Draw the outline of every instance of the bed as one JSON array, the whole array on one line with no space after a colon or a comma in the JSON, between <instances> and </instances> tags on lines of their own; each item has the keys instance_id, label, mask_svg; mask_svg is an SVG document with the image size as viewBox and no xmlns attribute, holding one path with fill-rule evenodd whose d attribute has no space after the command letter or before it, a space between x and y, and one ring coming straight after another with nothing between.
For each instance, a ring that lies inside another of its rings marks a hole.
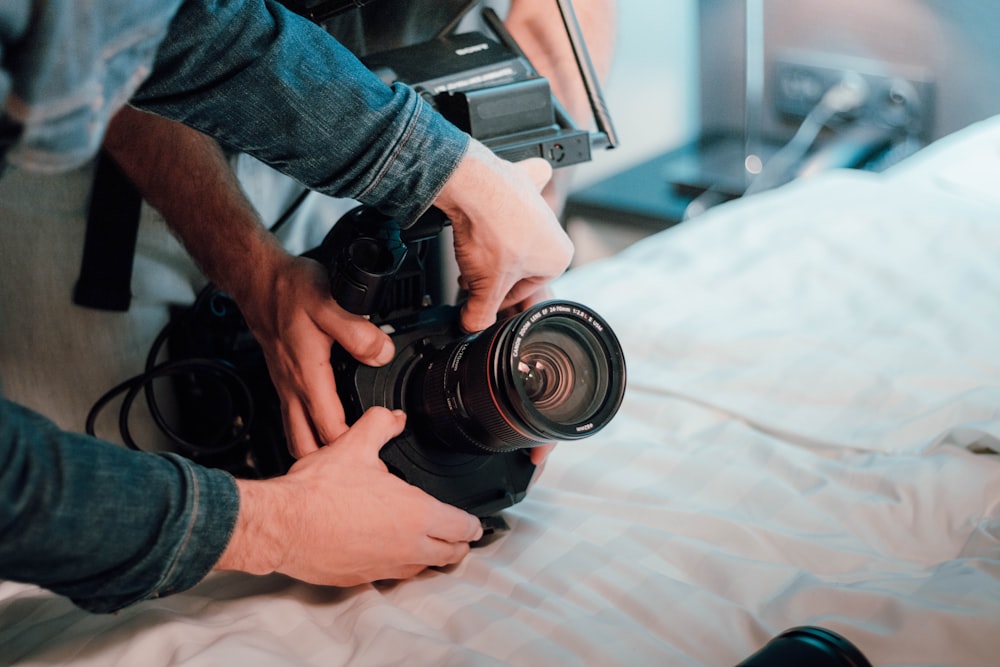
<instances>
[{"instance_id":1,"label":"bed","mask_svg":"<svg viewBox=\"0 0 1000 667\"><path fill-rule=\"evenodd\" d=\"M0 663L34 665L735 665L787 628L815 624L846 637L876 665L1000 665L1000 117L948 136L884 173L832 172L712 209L703 215L644 240L613 257L572 270L554 286L558 296L587 303L608 319L624 344L629 370L627 397L617 418L595 437L558 446L528 498L504 513L511 529L452 568L431 571L403 583L336 589L305 585L285 578L216 573L186 593L138 605L111 616L88 615L63 599L31 586L0 582Z\"/></svg>"}]
</instances>

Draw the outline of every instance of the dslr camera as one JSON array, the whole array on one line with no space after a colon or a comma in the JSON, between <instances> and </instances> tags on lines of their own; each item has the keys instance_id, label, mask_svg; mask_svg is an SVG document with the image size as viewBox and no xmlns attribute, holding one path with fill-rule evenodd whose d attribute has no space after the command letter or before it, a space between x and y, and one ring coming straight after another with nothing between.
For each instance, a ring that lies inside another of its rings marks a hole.
<instances>
[{"instance_id":1,"label":"dslr camera","mask_svg":"<svg viewBox=\"0 0 1000 667\"><path fill-rule=\"evenodd\" d=\"M384 446L379 455L393 473L443 501L484 518L523 499L534 472L527 449L550 442L576 440L595 434L611 420L622 402L625 386L625 365L622 349L610 326L590 308L570 301L549 300L499 321L481 333L468 334L459 327L459 306L428 306L426 276L421 245L434 238L445 220L434 210L413 228L404 230L371 208L359 206L339 221L312 257L328 266L333 297L347 310L366 315L390 335L396 347L396 357L384 367L372 367L359 363L339 345L334 345L331 358L338 390L350 423L373 405L405 410L409 418L404 432Z\"/></svg>"},{"instance_id":2,"label":"dslr camera","mask_svg":"<svg viewBox=\"0 0 1000 667\"><path fill-rule=\"evenodd\" d=\"M383 368L362 365L337 344L330 354L337 387L349 424L374 405L403 410L409 415L404 432L385 445L379 454L390 471L443 501L485 518L524 499L535 469L530 460L530 448L550 442L582 439L600 431L617 413L625 392L625 360L619 343L608 323L584 304L551 300L505 318L483 332L468 334L459 327L460 306L441 305L440 232L450 221L434 207L407 228L371 207L362 205L342 216L319 246L305 254L323 264L329 273L332 297L348 311L367 316L392 337L397 356ZM557 167L589 160L592 146L614 146L610 123L595 111L599 132L578 130L559 109L546 81L536 73L493 12L486 9L483 18L498 36L495 40L479 32L443 36L424 43L369 56L363 61L389 84L401 81L413 87L447 118L508 160L541 156ZM177 316L169 347L172 359L209 358L223 363L211 366L209 383L188 373L183 365L173 375L184 438L173 438L184 452L208 465L226 468L238 476L266 477L283 473L292 463L284 439L279 403L260 350L228 294L208 291L187 311ZM192 440L221 442L213 433L226 432L221 444L191 447ZM567 30L571 35L575 22L569 2L558 0L570 12ZM211 425L214 415L236 415L218 427ZM591 90L592 109L602 107Z\"/></svg>"},{"instance_id":3,"label":"dslr camera","mask_svg":"<svg viewBox=\"0 0 1000 667\"><path fill-rule=\"evenodd\" d=\"M448 220L434 208L408 229L367 206L359 206L338 221L319 248L309 254L327 266L333 299L350 312L366 315L390 335L396 347L396 358L383 368L362 365L338 345L333 348L332 359L336 383L350 423L372 405L403 409L409 417L405 431L382 448L380 457L393 473L448 503L485 518L525 497L534 472L528 449L548 442L578 440L600 431L618 411L625 391L625 364L622 349L609 324L590 308L570 301L548 301L502 319L483 332L468 334L459 328L459 306L433 305L437 237ZM365 57L362 61L388 84L402 81L416 90L446 118L509 161L541 156L557 168L590 160L592 146L614 144L606 118L597 122L605 131L593 134L575 127L554 99L547 81L537 73L491 9L482 15L498 39L476 32L446 35L430 41ZM571 5L565 3L567 31L575 25ZM590 61L578 55L582 73Z\"/></svg>"}]
</instances>

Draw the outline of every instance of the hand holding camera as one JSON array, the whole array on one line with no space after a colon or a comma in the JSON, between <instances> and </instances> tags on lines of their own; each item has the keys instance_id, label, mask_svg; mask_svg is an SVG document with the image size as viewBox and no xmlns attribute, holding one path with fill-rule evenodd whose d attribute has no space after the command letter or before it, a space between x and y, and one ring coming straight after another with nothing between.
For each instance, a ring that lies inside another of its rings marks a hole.
<instances>
[{"instance_id":1,"label":"hand holding camera","mask_svg":"<svg viewBox=\"0 0 1000 667\"><path fill-rule=\"evenodd\" d=\"M378 407L363 415L354 426L326 447L298 461L285 476L265 482L239 479L242 507L239 527L215 569L234 569L260 574L279 572L307 582L324 585L347 586L379 580L408 578L431 566L443 566L460 561L469 551L469 543L482 536L482 528L476 518L438 501L387 472L377 455L382 444L402 431L405 416ZM311 506L328 508L327 513L303 513L300 503L304 493L315 501Z\"/></svg>"},{"instance_id":2,"label":"hand holding camera","mask_svg":"<svg viewBox=\"0 0 1000 667\"><path fill-rule=\"evenodd\" d=\"M395 350L389 337L363 316L347 312L331 298L327 273L323 266L310 259L290 256L282 251L276 255L276 267L265 271L261 266L259 273L265 274L254 298L240 299L242 313L250 330L261 346L270 376L278 396L288 449L295 458L299 458L339 438L348 428L330 364L330 349L336 341L362 363L378 367L391 361Z\"/></svg>"},{"instance_id":3,"label":"hand holding camera","mask_svg":"<svg viewBox=\"0 0 1000 667\"><path fill-rule=\"evenodd\" d=\"M564 122L545 80L539 77L508 38L502 44L478 33L465 33L373 56L369 66L391 84L402 74L434 106L473 136L468 150L426 215L404 226L364 204L341 218L321 245L298 259L285 256L274 241L256 245L270 248L238 263L255 267L244 279L226 281L231 295L206 289L188 311L179 313L169 340L171 357L181 363L144 374L174 376L180 419L177 448L207 465L226 468L238 477L275 477L289 472L298 457L335 441L374 407L406 412L410 421L378 453L389 471L441 501L484 518L523 499L550 442L581 439L601 430L617 412L625 390L625 367L621 347L605 320L584 305L559 300L526 306L529 299L568 267L573 246L540 193L553 167L589 160L591 145L614 145L611 131L592 135ZM460 283L469 296L459 307L444 305L433 285L438 235L445 224L453 224ZM123 415L140 385L128 383ZM205 378L190 372L197 361L207 359ZM522 311L496 322L499 311ZM147 394L155 420L160 413ZM494 15L497 35L505 36Z\"/></svg>"},{"instance_id":4,"label":"hand holding camera","mask_svg":"<svg viewBox=\"0 0 1000 667\"><path fill-rule=\"evenodd\" d=\"M435 203L451 221L455 238L455 258L460 271L460 285L469 295L462 311L462 326L467 332L480 331L494 323L498 312L522 302L564 272L572 259L573 246L554 214L539 194L551 176L552 170L548 163L537 157L518 163L517 167L498 158L478 142L473 141L466 157Z\"/></svg>"}]
</instances>

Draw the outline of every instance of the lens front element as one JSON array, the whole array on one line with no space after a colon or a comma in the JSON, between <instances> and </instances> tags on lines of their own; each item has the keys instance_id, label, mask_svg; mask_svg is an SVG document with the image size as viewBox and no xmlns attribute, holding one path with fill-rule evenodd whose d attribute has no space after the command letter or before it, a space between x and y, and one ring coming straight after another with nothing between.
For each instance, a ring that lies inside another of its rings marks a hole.
<instances>
[{"instance_id":1,"label":"lens front element","mask_svg":"<svg viewBox=\"0 0 1000 667\"><path fill-rule=\"evenodd\" d=\"M560 409L565 407L572 394L575 375L574 369L568 357L561 349L550 343L539 343L523 355L517 366L519 377L524 386L525 393L537 409L553 418L560 418L565 411Z\"/></svg>"},{"instance_id":2,"label":"lens front element","mask_svg":"<svg viewBox=\"0 0 1000 667\"><path fill-rule=\"evenodd\" d=\"M602 429L616 413L622 401L625 387L625 363L619 342L604 320L578 303L550 300L459 342L429 362L421 387L421 402L437 436L450 445L480 451L497 452L586 437Z\"/></svg>"},{"instance_id":3,"label":"lens front element","mask_svg":"<svg viewBox=\"0 0 1000 667\"><path fill-rule=\"evenodd\" d=\"M517 359L515 380L520 386L526 400L539 414L552 421L564 425L570 425L588 421L598 410L608 391L610 369L599 339L588 328L578 321L561 317L551 317L541 321L528 331L521 342Z\"/></svg>"}]
</instances>

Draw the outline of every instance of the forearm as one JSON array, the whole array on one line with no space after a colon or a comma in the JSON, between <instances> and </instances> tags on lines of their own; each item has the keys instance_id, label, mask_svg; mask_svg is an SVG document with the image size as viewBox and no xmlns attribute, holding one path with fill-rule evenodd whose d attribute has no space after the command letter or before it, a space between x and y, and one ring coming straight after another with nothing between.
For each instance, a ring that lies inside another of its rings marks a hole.
<instances>
[{"instance_id":1,"label":"forearm","mask_svg":"<svg viewBox=\"0 0 1000 667\"><path fill-rule=\"evenodd\" d=\"M264 226L247 198L220 147L213 139L179 123L126 106L113 118L103 146L129 177L149 204L158 210L209 279L240 301L244 300L251 289L265 289L288 255Z\"/></svg>"}]
</instances>

